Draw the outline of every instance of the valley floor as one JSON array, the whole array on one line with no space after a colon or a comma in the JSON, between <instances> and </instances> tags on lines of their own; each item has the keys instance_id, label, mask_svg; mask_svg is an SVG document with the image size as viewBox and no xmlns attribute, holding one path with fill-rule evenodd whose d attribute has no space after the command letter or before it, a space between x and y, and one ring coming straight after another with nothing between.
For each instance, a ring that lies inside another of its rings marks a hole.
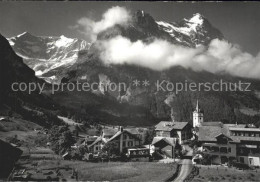
<instances>
[{"instance_id":1,"label":"valley floor","mask_svg":"<svg viewBox=\"0 0 260 182\"><path fill-rule=\"evenodd\" d=\"M146 181L163 181L170 177L175 173L176 167L176 163L167 164L152 162L117 162L95 163L79 161L70 161L55 159L57 160L44 160L22 161L18 162L20 169L13 173L18 173L23 170L27 171L23 174L29 175L29 180L38 180L42 181L49 180L63 180L72 181L76 180L85 181ZM13 174L12 180L19 180L19 178L15 178Z\"/></svg>"}]
</instances>

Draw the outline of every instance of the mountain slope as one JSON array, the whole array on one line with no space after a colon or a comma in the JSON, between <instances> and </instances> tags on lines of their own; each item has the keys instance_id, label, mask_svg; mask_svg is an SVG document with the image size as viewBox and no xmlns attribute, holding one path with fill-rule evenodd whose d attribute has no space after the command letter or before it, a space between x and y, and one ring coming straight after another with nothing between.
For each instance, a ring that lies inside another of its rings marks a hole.
<instances>
[{"instance_id":1,"label":"mountain slope","mask_svg":"<svg viewBox=\"0 0 260 182\"><path fill-rule=\"evenodd\" d=\"M34 71L24 64L22 58L16 55L6 38L4 38L0 33L0 87L1 85L0 94L0 115L6 115L12 113L27 120L37 123L42 126L49 127L54 124L61 124L61 122L54 114L57 110L57 105L52 99L47 96L43 94L39 94L39 90L38 88L30 93L29 94L28 89L24 91L16 91L12 90L12 83L22 83L28 87L29 83L39 84L41 85L45 83L44 81L35 76ZM18 87L14 88L17 89Z\"/></svg>"},{"instance_id":2,"label":"mountain slope","mask_svg":"<svg viewBox=\"0 0 260 182\"><path fill-rule=\"evenodd\" d=\"M30 69L27 65L23 63L23 59L16 55L14 51L12 49L7 40L0 34L0 75L1 73L0 79L1 91L3 92L10 91L11 87L10 87L13 81L24 81L28 82L29 81L37 80L39 79L35 77L34 71ZM1 96L3 96L2 93Z\"/></svg>"}]
</instances>

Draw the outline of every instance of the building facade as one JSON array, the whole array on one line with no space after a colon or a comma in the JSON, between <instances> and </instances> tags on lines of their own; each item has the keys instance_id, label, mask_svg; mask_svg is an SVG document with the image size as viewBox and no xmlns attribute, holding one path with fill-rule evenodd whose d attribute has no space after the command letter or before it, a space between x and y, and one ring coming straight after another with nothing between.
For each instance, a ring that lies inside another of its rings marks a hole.
<instances>
[{"instance_id":1,"label":"building facade","mask_svg":"<svg viewBox=\"0 0 260 182\"><path fill-rule=\"evenodd\" d=\"M224 124L220 122L208 122L211 124L204 125L202 124L199 128L199 132L198 141L201 143L202 151L210 155L212 165L213 164L229 164L235 161L246 164L250 166L260 166L260 128L249 128L245 125L228 124Z\"/></svg>"},{"instance_id":2,"label":"building facade","mask_svg":"<svg viewBox=\"0 0 260 182\"><path fill-rule=\"evenodd\" d=\"M107 130L109 129L104 129L100 137L90 145L88 147L90 152L94 153L98 153L102 151L103 146L110 142L114 142L115 145L118 150L118 152L122 153L124 148L125 149L132 147L136 147L141 145L141 139L137 136L134 134L133 134L127 130L124 130L123 127L119 127L117 130L113 129Z\"/></svg>"},{"instance_id":3,"label":"building facade","mask_svg":"<svg viewBox=\"0 0 260 182\"><path fill-rule=\"evenodd\" d=\"M232 137L236 137L240 141L237 145L237 161L241 163L244 163L250 166L260 166L260 128L251 128L253 127L247 128L242 128L230 127L229 130L230 130L230 134Z\"/></svg>"},{"instance_id":4,"label":"building facade","mask_svg":"<svg viewBox=\"0 0 260 182\"><path fill-rule=\"evenodd\" d=\"M180 144L189 139L192 137L191 129L191 125L187 122L183 122L167 121L162 121L155 126L156 137L174 138L176 138L178 139Z\"/></svg>"}]
</instances>

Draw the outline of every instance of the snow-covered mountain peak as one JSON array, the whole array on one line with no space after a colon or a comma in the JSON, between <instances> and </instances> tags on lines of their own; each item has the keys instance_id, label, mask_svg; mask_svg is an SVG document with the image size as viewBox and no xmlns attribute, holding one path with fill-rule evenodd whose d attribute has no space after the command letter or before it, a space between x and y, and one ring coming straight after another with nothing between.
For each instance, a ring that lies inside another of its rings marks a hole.
<instances>
[{"instance_id":1,"label":"snow-covered mountain peak","mask_svg":"<svg viewBox=\"0 0 260 182\"><path fill-rule=\"evenodd\" d=\"M192 18L188 19L184 19L189 23L192 24L191 27L194 28L198 26L201 26L203 24L204 20L203 16L201 14L197 13L195 14L194 14Z\"/></svg>"},{"instance_id":2,"label":"snow-covered mountain peak","mask_svg":"<svg viewBox=\"0 0 260 182\"><path fill-rule=\"evenodd\" d=\"M77 38L76 40L74 39L68 38L63 35L61 35L57 41L56 40L55 44L57 47L61 47L64 46L62 47L68 46L75 41L77 41Z\"/></svg>"},{"instance_id":3,"label":"snow-covered mountain peak","mask_svg":"<svg viewBox=\"0 0 260 182\"><path fill-rule=\"evenodd\" d=\"M8 40L10 44L16 53L18 55L23 58L24 62L31 68L34 70L36 75L40 77L44 77L46 80L53 77L55 72L62 69L67 68L74 64L78 57L78 52L82 50L87 50L89 47L91 45L84 40L68 38L63 35L58 37L50 36L35 36L27 32L22 33L17 36L9 38Z\"/></svg>"},{"instance_id":4,"label":"snow-covered mountain peak","mask_svg":"<svg viewBox=\"0 0 260 182\"><path fill-rule=\"evenodd\" d=\"M190 18L185 18L182 20L178 22L172 22L170 23L162 21L158 21L157 23L160 28L169 34L179 43L183 45L192 47L196 47L199 45L207 45L212 39L217 38L222 39L223 37L222 33L210 24L208 20L202 15L200 13L196 13Z\"/></svg>"},{"instance_id":5,"label":"snow-covered mountain peak","mask_svg":"<svg viewBox=\"0 0 260 182\"><path fill-rule=\"evenodd\" d=\"M132 41L137 41L139 40L149 42L155 38L166 40L177 45L187 46L188 47L196 47L200 45L207 46L210 42L212 40L216 38L220 39L224 38L221 32L212 26L210 22L199 13L194 14L192 17L177 22L155 21L152 16L142 10L139 10L132 14L132 20L129 24L129 26L122 26L116 25L98 34L97 40L106 40L119 35L128 38ZM46 80L61 76L61 72L78 62L76 61L85 59L84 55L88 54L88 52L94 52L98 50L94 48L96 43L93 44L93 49L89 50L90 44L83 40L71 38L68 38L63 35L54 37L52 36L35 36L27 32L25 32L17 36L8 39L10 44L17 54L23 58L25 63L34 70L37 76L46 78Z\"/></svg>"}]
</instances>

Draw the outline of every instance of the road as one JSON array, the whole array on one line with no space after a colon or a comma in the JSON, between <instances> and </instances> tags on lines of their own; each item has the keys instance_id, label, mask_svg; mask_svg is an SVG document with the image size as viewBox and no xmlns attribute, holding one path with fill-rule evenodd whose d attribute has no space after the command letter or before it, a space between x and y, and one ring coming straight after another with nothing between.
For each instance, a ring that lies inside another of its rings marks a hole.
<instances>
[{"instance_id":1,"label":"road","mask_svg":"<svg viewBox=\"0 0 260 182\"><path fill-rule=\"evenodd\" d=\"M182 159L180 162L180 164L182 164L179 174L175 180L173 181L177 182L181 182L185 180L185 179L190 173L192 169L192 160L187 158L188 159ZM186 155L187 156L189 157L190 155L192 158L193 152L193 151L189 146L185 146L186 150L188 151Z\"/></svg>"}]
</instances>

